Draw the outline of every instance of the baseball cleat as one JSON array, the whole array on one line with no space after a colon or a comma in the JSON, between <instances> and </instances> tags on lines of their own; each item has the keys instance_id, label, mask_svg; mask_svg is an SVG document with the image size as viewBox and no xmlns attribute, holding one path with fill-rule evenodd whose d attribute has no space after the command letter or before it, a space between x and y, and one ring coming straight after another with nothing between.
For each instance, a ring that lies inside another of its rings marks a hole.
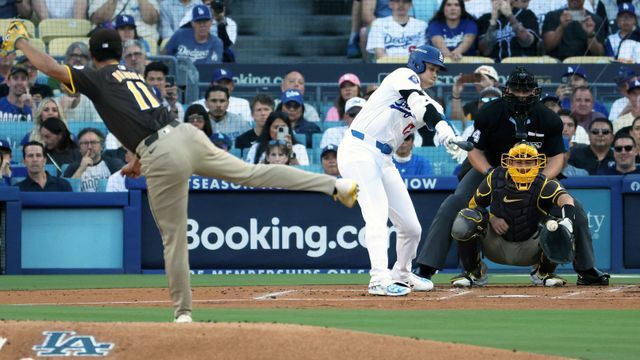
<instances>
[{"instance_id":1,"label":"baseball cleat","mask_svg":"<svg viewBox=\"0 0 640 360\"><path fill-rule=\"evenodd\" d=\"M451 279L451 283L453 287L462 288L468 288L474 286L484 286L488 284L487 266L484 262L480 261L475 271L469 272L466 271L459 275Z\"/></svg>"},{"instance_id":2,"label":"baseball cleat","mask_svg":"<svg viewBox=\"0 0 640 360\"><path fill-rule=\"evenodd\" d=\"M186 314L181 314L173 321L176 323L192 323L192 318L190 315Z\"/></svg>"},{"instance_id":3,"label":"baseball cleat","mask_svg":"<svg viewBox=\"0 0 640 360\"><path fill-rule=\"evenodd\" d=\"M344 205L349 208L353 207L357 199L358 186L356 182L348 179L341 178L336 180L335 187L336 192L333 196L334 200L340 201Z\"/></svg>"},{"instance_id":4,"label":"baseball cleat","mask_svg":"<svg viewBox=\"0 0 640 360\"><path fill-rule=\"evenodd\" d=\"M369 283L368 289L368 293L372 295L387 296L403 296L407 295L411 292L411 288L406 284L401 282L385 281L375 281Z\"/></svg>"},{"instance_id":5,"label":"baseball cleat","mask_svg":"<svg viewBox=\"0 0 640 360\"><path fill-rule=\"evenodd\" d=\"M540 273L537 269L530 273L530 277L532 284L537 285L542 285L548 287L560 287L565 285L567 280L552 273L550 274L546 274Z\"/></svg>"},{"instance_id":6,"label":"baseball cleat","mask_svg":"<svg viewBox=\"0 0 640 360\"><path fill-rule=\"evenodd\" d=\"M408 283L412 291L430 291L434 288L433 282L429 279L419 276L413 273L412 272L409 276Z\"/></svg>"},{"instance_id":7,"label":"baseball cleat","mask_svg":"<svg viewBox=\"0 0 640 360\"><path fill-rule=\"evenodd\" d=\"M586 271L579 271L577 278L577 285L588 286L608 286L609 284L610 275L599 270L595 268L592 268Z\"/></svg>"}]
</instances>

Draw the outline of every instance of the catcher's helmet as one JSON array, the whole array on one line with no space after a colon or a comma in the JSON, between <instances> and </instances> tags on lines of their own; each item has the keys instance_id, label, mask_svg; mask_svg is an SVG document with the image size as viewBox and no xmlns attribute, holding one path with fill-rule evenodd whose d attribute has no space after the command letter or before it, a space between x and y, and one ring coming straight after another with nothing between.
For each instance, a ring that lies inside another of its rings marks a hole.
<instances>
[{"instance_id":1,"label":"catcher's helmet","mask_svg":"<svg viewBox=\"0 0 640 360\"><path fill-rule=\"evenodd\" d=\"M423 73L426 69L426 64L432 64L440 67L444 71L448 70L444 64L444 57L440 50L432 46L428 45L421 45L423 46L416 47L411 53L408 60L407 67L413 70L418 74Z\"/></svg>"},{"instance_id":2,"label":"catcher's helmet","mask_svg":"<svg viewBox=\"0 0 640 360\"><path fill-rule=\"evenodd\" d=\"M538 174L540 169L546 166L546 156L543 154L539 154L536 148L528 143L524 142L520 142L511 148L508 153L503 153L501 157L501 166L507 169L508 174L515 184L517 189L521 191L525 191L529 189L533 181Z\"/></svg>"}]
</instances>

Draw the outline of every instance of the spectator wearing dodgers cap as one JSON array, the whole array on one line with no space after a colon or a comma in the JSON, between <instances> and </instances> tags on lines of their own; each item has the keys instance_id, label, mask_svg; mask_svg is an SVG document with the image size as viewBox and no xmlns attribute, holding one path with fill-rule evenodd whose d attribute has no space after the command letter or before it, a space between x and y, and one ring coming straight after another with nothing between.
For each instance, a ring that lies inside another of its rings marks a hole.
<instances>
[{"instance_id":1,"label":"spectator wearing dodgers cap","mask_svg":"<svg viewBox=\"0 0 640 360\"><path fill-rule=\"evenodd\" d=\"M619 61L631 63L640 63L640 31L637 26L638 24L638 19L636 16L636 9L634 5L629 2L618 4L618 12L616 18L616 24L619 30L615 33L608 36L605 42L605 55L613 57Z\"/></svg>"},{"instance_id":2,"label":"spectator wearing dodgers cap","mask_svg":"<svg viewBox=\"0 0 640 360\"><path fill-rule=\"evenodd\" d=\"M631 126L635 118L640 117L640 79L636 78L628 82L627 87L627 94L629 101L626 114L623 110L624 115L621 116L614 121L613 122L613 127L614 133L621 129L625 127Z\"/></svg>"},{"instance_id":3,"label":"spectator wearing dodgers cap","mask_svg":"<svg viewBox=\"0 0 640 360\"><path fill-rule=\"evenodd\" d=\"M320 156L322 167L325 174L333 176L340 177L339 170L337 166L337 154L338 146L334 144L329 144L322 149Z\"/></svg>"},{"instance_id":4,"label":"spectator wearing dodgers cap","mask_svg":"<svg viewBox=\"0 0 640 360\"><path fill-rule=\"evenodd\" d=\"M312 148L312 135L315 133L320 133L321 129L315 124L309 121L304 118L304 102L303 97L300 91L295 89L290 89L283 92L280 99L281 101L276 110L285 112L288 116L295 133L306 135L306 148Z\"/></svg>"},{"instance_id":5,"label":"spectator wearing dodgers cap","mask_svg":"<svg viewBox=\"0 0 640 360\"><path fill-rule=\"evenodd\" d=\"M173 56L187 58L195 64L214 64L222 62L223 43L220 39L210 33L213 21L213 17L210 8L205 5L195 5L192 10L192 14L191 27L181 28L176 31L170 39L165 48L164 53Z\"/></svg>"},{"instance_id":6,"label":"spectator wearing dodgers cap","mask_svg":"<svg viewBox=\"0 0 640 360\"><path fill-rule=\"evenodd\" d=\"M567 67L566 71L561 78L561 83L557 89L556 94L560 99L562 109L572 109L571 100L572 95L576 88L589 86L587 74L583 67L579 65L575 66L572 65ZM609 113L608 107L600 101L594 99L593 110L602 114L608 117Z\"/></svg>"},{"instance_id":7,"label":"spectator wearing dodgers cap","mask_svg":"<svg viewBox=\"0 0 640 360\"><path fill-rule=\"evenodd\" d=\"M335 105L329 109L325 118L325 121L337 121L344 120L345 109L345 105L348 100L352 98L361 96L361 85L360 80L355 74L349 73L345 73L338 79L339 90L339 94L335 101Z\"/></svg>"},{"instance_id":8,"label":"spectator wearing dodgers cap","mask_svg":"<svg viewBox=\"0 0 640 360\"><path fill-rule=\"evenodd\" d=\"M139 36L137 32L137 28L135 20L133 16L129 15L118 15L115 21L115 28L120 36L123 44L128 40L139 40L143 43L145 48L145 51L148 55L150 52L150 48L148 42L144 39Z\"/></svg>"},{"instance_id":9,"label":"spectator wearing dodgers cap","mask_svg":"<svg viewBox=\"0 0 640 360\"><path fill-rule=\"evenodd\" d=\"M366 102L365 98L358 97L354 97L346 101L345 108L344 119L345 125L343 126L332 127L325 130L320 143L320 148L324 148L331 144L339 144L342 140L346 131Z\"/></svg>"}]
</instances>

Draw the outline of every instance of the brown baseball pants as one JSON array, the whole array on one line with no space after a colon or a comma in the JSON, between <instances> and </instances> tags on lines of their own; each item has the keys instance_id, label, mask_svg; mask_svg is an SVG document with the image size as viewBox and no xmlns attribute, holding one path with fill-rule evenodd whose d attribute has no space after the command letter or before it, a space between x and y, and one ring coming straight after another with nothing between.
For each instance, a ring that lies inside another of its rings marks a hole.
<instances>
[{"instance_id":1,"label":"brown baseball pants","mask_svg":"<svg viewBox=\"0 0 640 360\"><path fill-rule=\"evenodd\" d=\"M140 157L142 173L146 179L150 207L163 241L165 266L175 317L184 314L191 315L192 302L187 242L186 234L187 230L188 180L193 173L206 177L212 177L243 185L255 187L270 187L321 192L329 195L333 194L336 178L327 175L310 173L285 165L255 165L249 164L216 147L202 131L189 124L182 124L175 127L168 126L158 131L159 139L147 146L142 141L135 150Z\"/></svg>"}]
</instances>

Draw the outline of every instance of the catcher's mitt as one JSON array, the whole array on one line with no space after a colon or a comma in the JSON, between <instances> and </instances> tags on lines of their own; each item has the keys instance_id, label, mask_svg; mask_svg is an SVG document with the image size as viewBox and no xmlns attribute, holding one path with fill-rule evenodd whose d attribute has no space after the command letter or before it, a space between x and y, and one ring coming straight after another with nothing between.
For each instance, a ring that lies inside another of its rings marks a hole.
<instances>
[{"instance_id":1,"label":"catcher's mitt","mask_svg":"<svg viewBox=\"0 0 640 360\"><path fill-rule=\"evenodd\" d=\"M563 264L573 262L575 255L575 244L573 230L571 222L569 219L562 219L554 226L548 226L545 224L541 224L540 228L539 243L542 250L547 258L554 263L559 264ZM553 219L549 221L557 221L557 219Z\"/></svg>"},{"instance_id":2,"label":"catcher's mitt","mask_svg":"<svg viewBox=\"0 0 640 360\"><path fill-rule=\"evenodd\" d=\"M23 22L19 20L13 20L9 25L7 31L2 38L2 44L0 50L0 56L5 56L12 53L12 52L16 51L15 44L20 38L29 39L28 32Z\"/></svg>"}]
</instances>

